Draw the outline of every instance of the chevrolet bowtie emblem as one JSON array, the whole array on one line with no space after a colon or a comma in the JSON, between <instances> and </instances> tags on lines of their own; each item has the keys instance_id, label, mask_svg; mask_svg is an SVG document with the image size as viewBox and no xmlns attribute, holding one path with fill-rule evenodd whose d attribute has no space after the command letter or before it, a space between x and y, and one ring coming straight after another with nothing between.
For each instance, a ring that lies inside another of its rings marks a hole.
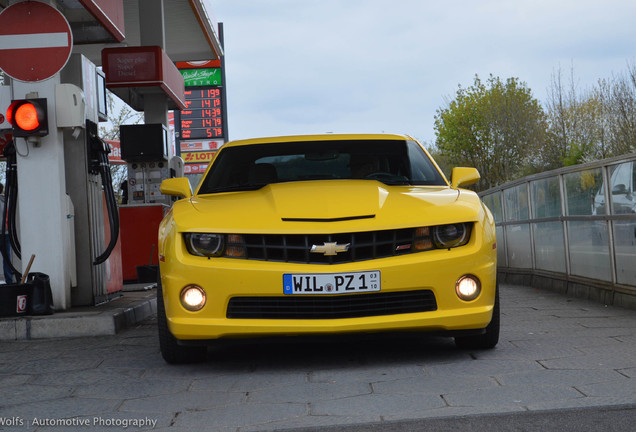
<instances>
[{"instance_id":1,"label":"chevrolet bowtie emblem","mask_svg":"<svg viewBox=\"0 0 636 432\"><path fill-rule=\"evenodd\" d=\"M339 244L335 242L326 242L321 245L312 245L311 252L314 253L322 253L326 256L334 256L341 252L347 252L350 246L350 243L343 244Z\"/></svg>"}]
</instances>

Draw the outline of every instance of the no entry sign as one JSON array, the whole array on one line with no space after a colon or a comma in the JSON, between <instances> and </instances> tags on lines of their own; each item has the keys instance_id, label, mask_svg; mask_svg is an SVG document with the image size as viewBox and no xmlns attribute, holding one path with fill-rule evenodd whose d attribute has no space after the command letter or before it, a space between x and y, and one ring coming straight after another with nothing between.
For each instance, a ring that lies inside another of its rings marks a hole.
<instances>
[{"instance_id":1,"label":"no entry sign","mask_svg":"<svg viewBox=\"0 0 636 432\"><path fill-rule=\"evenodd\" d=\"M47 4L36 1L26 1L19 3L13 4L0 13L0 67L8 76L21 81L41 81L51 77L61 70L69 59L73 46L73 42L71 30L67 20L58 10Z\"/></svg>"}]
</instances>

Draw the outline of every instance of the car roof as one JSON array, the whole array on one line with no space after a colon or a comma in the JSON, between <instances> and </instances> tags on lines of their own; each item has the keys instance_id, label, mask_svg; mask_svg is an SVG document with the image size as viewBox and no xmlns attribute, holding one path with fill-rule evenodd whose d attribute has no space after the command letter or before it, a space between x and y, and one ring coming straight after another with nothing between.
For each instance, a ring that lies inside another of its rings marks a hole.
<instances>
[{"instance_id":1,"label":"car roof","mask_svg":"<svg viewBox=\"0 0 636 432\"><path fill-rule=\"evenodd\" d=\"M228 147L248 145L274 143L291 142L324 141L362 140L414 140L410 136L394 134L318 134L314 135L302 135L282 136L255 138L232 141L227 143L222 147Z\"/></svg>"}]
</instances>

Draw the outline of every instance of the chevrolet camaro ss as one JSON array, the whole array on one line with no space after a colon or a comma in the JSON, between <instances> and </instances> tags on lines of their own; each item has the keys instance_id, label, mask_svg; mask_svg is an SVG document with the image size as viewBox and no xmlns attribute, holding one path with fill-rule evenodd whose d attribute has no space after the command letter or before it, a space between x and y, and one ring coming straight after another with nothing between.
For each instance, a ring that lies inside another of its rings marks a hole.
<instances>
[{"instance_id":1,"label":"chevrolet camaro ss","mask_svg":"<svg viewBox=\"0 0 636 432\"><path fill-rule=\"evenodd\" d=\"M179 197L159 226L160 279L157 302L160 349L166 362L177 363L202 359L208 344L225 339L397 331L432 332L454 337L457 347L483 349L495 347L499 337L499 304L496 277L496 240L493 216L475 193L460 187L477 182L479 174L475 168L453 168L450 183L425 148L409 136L381 134L353 135L328 134L239 140L222 145L193 194L187 178L167 179L161 184L161 193Z\"/></svg>"}]
</instances>

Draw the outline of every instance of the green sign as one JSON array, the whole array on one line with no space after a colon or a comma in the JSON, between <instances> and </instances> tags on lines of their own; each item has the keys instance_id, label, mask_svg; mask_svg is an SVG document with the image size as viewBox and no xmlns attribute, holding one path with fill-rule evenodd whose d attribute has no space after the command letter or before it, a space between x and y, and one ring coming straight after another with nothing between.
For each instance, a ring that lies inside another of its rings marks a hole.
<instances>
[{"instance_id":1,"label":"green sign","mask_svg":"<svg viewBox=\"0 0 636 432\"><path fill-rule=\"evenodd\" d=\"M185 87L198 86L218 86L222 85L221 72L221 68L204 68L202 69L181 69L180 72L184 79Z\"/></svg>"}]
</instances>

